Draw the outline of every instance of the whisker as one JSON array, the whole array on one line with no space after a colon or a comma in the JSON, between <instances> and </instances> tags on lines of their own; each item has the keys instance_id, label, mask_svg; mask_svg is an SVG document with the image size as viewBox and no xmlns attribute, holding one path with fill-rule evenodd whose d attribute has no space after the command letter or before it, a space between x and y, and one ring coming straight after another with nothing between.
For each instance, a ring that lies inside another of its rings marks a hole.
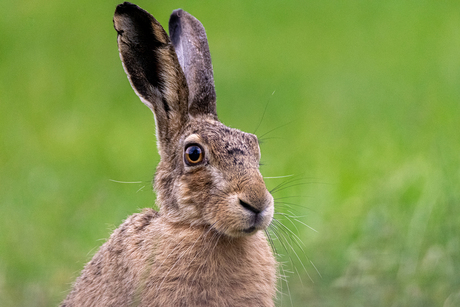
<instances>
[{"instance_id":1,"label":"whisker","mask_svg":"<svg viewBox=\"0 0 460 307\"><path fill-rule=\"evenodd\" d=\"M282 201L279 201L275 200L274 203L277 210L277 212L281 212L286 213L286 212L296 217L305 217L305 215L301 215L300 211L301 212L303 212L306 210L314 212L316 212L316 211L305 205L298 203L294 203Z\"/></svg>"},{"instance_id":2,"label":"whisker","mask_svg":"<svg viewBox=\"0 0 460 307\"><path fill-rule=\"evenodd\" d=\"M310 178L305 177L301 178L290 178L287 180L279 184L269 191L272 193L278 192L287 188L289 188L300 185L317 184L326 184L321 182L317 181L313 178Z\"/></svg>"},{"instance_id":3,"label":"whisker","mask_svg":"<svg viewBox=\"0 0 460 307\"><path fill-rule=\"evenodd\" d=\"M274 255L278 255L278 253L275 246L273 241L267 229L264 230L264 231L271 247L273 251L276 254Z\"/></svg>"},{"instance_id":4,"label":"whisker","mask_svg":"<svg viewBox=\"0 0 460 307\"><path fill-rule=\"evenodd\" d=\"M321 279L322 277L322 276L318 269L317 268L311 260L310 261L311 265L313 266L317 273L320 277Z\"/></svg>"},{"instance_id":5,"label":"whisker","mask_svg":"<svg viewBox=\"0 0 460 307\"><path fill-rule=\"evenodd\" d=\"M275 198L275 200L285 199L296 198L302 198L305 196L296 195L295 196L291 196L279 197Z\"/></svg>"},{"instance_id":6,"label":"whisker","mask_svg":"<svg viewBox=\"0 0 460 307\"><path fill-rule=\"evenodd\" d=\"M291 240L302 252L305 257L309 260L306 253L301 245L305 245L300 239L297 235L296 235L288 228L280 222L278 220L278 222L283 228L280 229L281 231L286 233ZM303 262L300 258L298 254L295 250L292 245L289 245L302 266L305 272L311 281L314 283L314 281L305 266ZM287 231L286 230L290 232L293 235L294 239L290 238Z\"/></svg>"},{"instance_id":7,"label":"whisker","mask_svg":"<svg viewBox=\"0 0 460 307\"><path fill-rule=\"evenodd\" d=\"M302 215L304 216L294 214L294 212L293 212L289 210L286 212L290 214L289 216L295 219L300 222L302 221L298 220L300 218L305 218L306 216L307 215ZM304 208L309 209L308 207L304 207Z\"/></svg>"},{"instance_id":8,"label":"whisker","mask_svg":"<svg viewBox=\"0 0 460 307\"><path fill-rule=\"evenodd\" d=\"M265 179L275 179L286 178L294 176L293 174L291 175L280 176L268 177L262 177Z\"/></svg>"},{"instance_id":9,"label":"whisker","mask_svg":"<svg viewBox=\"0 0 460 307\"><path fill-rule=\"evenodd\" d=\"M275 219L275 220L284 230L286 234L290 233L293 237L296 240L293 240L293 242L297 243L298 247L303 248L299 245L301 245L305 246L304 242L301 241L299 237L286 226L280 221ZM303 251L305 255L305 253L303 249L302 248L302 253ZM292 239L293 238L289 237L290 238ZM294 241L298 240L297 241L297 242Z\"/></svg>"},{"instance_id":10,"label":"whisker","mask_svg":"<svg viewBox=\"0 0 460 307\"><path fill-rule=\"evenodd\" d=\"M295 271L296 269L297 276L300 276L300 274L297 268L298 267L294 267ZM303 283L302 278L299 278L302 288L304 288L304 287Z\"/></svg>"},{"instance_id":11,"label":"whisker","mask_svg":"<svg viewBox=\"0 0 460 307\"><path fill-rule=\"evenodd\" d=\"M107 180L117 183L130 184L138 184L146 182L147 181L131 181L133 182L126 181L122 181L110 179Z\"/></svg>"},{"instance_id":12,"label":"whisker","mask_svg":"<svg viewBox=\"0 0 460 307\"><path fill-rule=\"evenodd\" d=\"M311 281L314 283L314 280L313 280L308 272L308 271L303 263L295 250L292 245L288 243L288 241L284 235L282 234L283 230L280 228L279 230L281 231L280 235L285 239L292 251L302 266L305 272ZM295 240L291 242L296 242ZM279 224L283 226L285 225ZM298 247L302 248L299 246L298 246ZM293 267L295 267L294 264ZM291 261L292 263L292 258ZM299 277L300 279L300 276Z\"/></svg>"},{"instance_id":13,"label":"whisker","mask_svg":"<svg viewBox=\"0 0 460 307\"><path fill-rule=\"evenodd\" d=\"M301 180L303 180L303 178L289 178L289 179L284 181L280 183L271 190L270 189L271 194L272 192L277 190L277 189L287 185L294 182Z\"/></svg>"},{"instance_id":14,"label":"whisker","mask_svg":"<svg viewBox=\"0 0 460 307\"><path fill-rule=\"evenodd\" d=\"M293 215L289 215L285 213L279 212L277 212L273 214L280 215L287 218L296 229L297 232L299 232L298 228L297 227L293 222L292 219L308 228L313 231L317 233L318 233L318 231L312 227L298 219L292 212L288 212L292 214Z\"/></svg>"},{"instance_id":15,"label":"whisker","mask_svg":"<svg viewBox=\"0 0 460 307\"><path fill-rule=\"evenodd\" d=\"M294 267L292 260L286 247L282 240L281 241L275 230L277 228L276 225L272 224L270 225L273 226L274 229L272 229L273 233L278 239L278 240L281 244L285 250L288 256L292 266ZM283 266L281 265L280 267L283 272L283 274L285 277L285 281L289 297L289 298L291 302L291 306L293 306L292 303L292 299L290 291L288 279Z\"/></svg>"},{"instance_id":16,"label":"whisker","mask_svg":"<svg viewBox=\"0 0 460 307\"><path fill-rule=\"evenodd\" d=\"M307 245L303 242L299 236L301 225L317 233L318 231L301 220L302 216L296 213L306 210L304 209L315 211L302 204L297 203L294 199L303 198L306 196L292 195L291 196L275 197L274 202L277 209L270 227L271 236L274 236L280 243L270 242L270 245L276 245L281 246L286 253L287 260L293 270L292 274L297 275L303 288L303 278L306 274L312 283L316 283L311 274L307 268L309 261L312 266L320 278L323 278L318 269L308 257L306 251ZM275 177L264 177L264 179L285 179L280 183L268 191L273 194L283 192L283 190L291 189L300 186L304 186L312 184L325 183L319 181L315 178L298 177L293 175ZM281 286L285 281L288 288L288 276L285 275L289 272L281 265L280 269L285 276L281 278ZM292 224L287 227L286 222ZM277 252L278 257L283 256ZM292 299L290 296L291 304L292 306ZM299 267L299 261L302 268Z\"/></svg>"},{"instance_id":17,"label":"whisker","mask_svg":"<svg viewBox=\"0 0 460 307\"><path fill-rule=\"evenodd\" d=\"M291 124L297 120L293 120L289 122L284 124L272 129L265 133L260 136L259 139L263 139L264 136L274 131L286 126Z\"/></svg>"},{"instance_id":18,"label":"whisker","mask_svg":"<svg viewBox=\"0 0 460 307\"><path fill-rule=\"evenodd\" d=\"M264 138L258 141L262 144L264 143L268 140L272 140L274 139L281 140L285 139L282 137L268 137Z\"/></svg>"},{"instance_id":19,"label":"whisker","mask_svg":"<svg viewBox=\"0 0 460 307\"><path fill-rule=\"evenodd\" d=\"M298 233L299 231L297 227L293 222L289 216L290 215L288 215L284 213L276 213L274 214L280 215L286 218L295 228Z\"/></svg>"},{"instance_id":20,"label":"whisker","mask_svg":"<svg viewBox=\"0 0 460 307\"><path fill-rule=\"evenodd\" d=\"M273 96L276 91L277 90L274 90L271 95L268 99L268 100L266 104L261 118L256 128L253 133L253 134L257 134L256 133L262 122L266 113L266 111L270 102L271 97Z\"/></svg>"},{"instance_id":21,"label":"whisker","mask_svg":"<svg viewBox=\"0 0 460 307\"><path fill-rule=\"evenodd\" d=\"M298 183L290 185L288 185L271 190L270 193L276 193L280 191L281 191L298 186L303 186L313 183L311 182L301 182L303 183Z\"/></svg>"},{"instance_id":22,"label":"whisker","mask_svg":"<svg viewBox=\"0 0 460 307\"><path fill-rule=\"evenodd\" d=\"M304 209L308 209L303 206L294 204L284 203L279 202L275 202L275 210L276 208L277 212L281 212L285 213L286 212L291 212L289 213L295 212L294 216L300 215L299 210Z\"/></svg>"},{"instance_id":23,"label":"whisker","mask_svg":"<svg viewBox=\"0 0 460 307\"><path fill-rule=\"evenodd\" d=\"M292 258L290 257L289 252L284 243L280 238L275 230L277 230L281 231L281 230L278 226L278 225L272 222L270 225L274 228L273 231L274 234L277 238L280 243L283 247L286 252L287 257L288 256L292 266L294 266L294 263L292 262ZM285 240L288 245L289 243L284 236L280 233L279 233Z\"/></svg>"}]
</instances>

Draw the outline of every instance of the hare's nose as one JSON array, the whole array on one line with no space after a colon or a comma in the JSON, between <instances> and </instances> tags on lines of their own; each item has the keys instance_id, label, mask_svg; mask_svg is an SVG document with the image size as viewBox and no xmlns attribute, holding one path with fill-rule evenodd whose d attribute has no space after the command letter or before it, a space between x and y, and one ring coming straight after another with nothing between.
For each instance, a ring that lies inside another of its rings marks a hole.
<instances>
[{"instance_id":1,"label":"hare's nose","mask_svg":"<svg viewBox=\"0 0 460 307\"><path fill-rule=\"evenodd\" d=\"M262 211L254 207L240 199L239 198L239 202L241 206L247 210L252 212L256 214L256 215L260 213Z\"/></svg>"},{"instance_id":2,"label":"hare's nose","mask_svg":"<svg viewBox=\"0 0 460 307\"><path fill-rule=\"evenodd\" d=\"M264 229L269 225L273 216L273 207L266 203L265 205L257 204L251 204L247 202L242 200L239 197L239 204L243 207L245 212L244 219L246 224L249 228L243 229L243 232L250 234L257 230ZM260 205L256 206L253 205Z\"/></svg>"}]
</instances>

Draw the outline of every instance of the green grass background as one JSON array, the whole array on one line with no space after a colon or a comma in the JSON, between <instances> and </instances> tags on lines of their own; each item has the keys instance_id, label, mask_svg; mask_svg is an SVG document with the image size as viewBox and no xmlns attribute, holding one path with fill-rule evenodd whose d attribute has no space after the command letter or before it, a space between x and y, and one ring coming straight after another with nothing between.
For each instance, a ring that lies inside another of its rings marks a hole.
<instances>
[{"instance_id":1,"label":"green grass background","mask_svg":"<svg viewBox=\"0 0 460 307\"><path fill-rule=\"evenodd\" d=\"M269 189L286 179L300 179L274 195L280 203L277 211L296 216L302 223L282 219L286 226L298 235L302 248L290 241L291 248L275 242L289 282L280 284L279 306L460 306L460 1L358 1L245 1L140 1L136 3L150 12L165 26L172 10L181 7L196 16L206 27L212 55L220 119L229 126L252 132L263 135L261 172L267 177L295 175L284 179L266 179ZM116 226L130 214L155 203L150 184L158 159L152 114L133 93L119 60L112 18L117 1L3 1L0 22L0 306L53 306L63 299L80 270ZM279 229L278 236L287 244L290 240ZM120 184L110 180L142 182L134 184ZM317 229L316 233L301 223Z\"/></svg>"}]
</instances>

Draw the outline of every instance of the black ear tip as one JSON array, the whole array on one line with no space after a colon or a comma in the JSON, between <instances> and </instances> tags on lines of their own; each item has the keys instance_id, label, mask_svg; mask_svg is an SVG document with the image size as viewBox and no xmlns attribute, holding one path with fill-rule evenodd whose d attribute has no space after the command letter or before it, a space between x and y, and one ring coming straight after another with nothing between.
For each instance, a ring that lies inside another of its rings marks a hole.
<instances>
[{"instance_id":1,"label":"black ear tip","mask_svg":"<svg viewBox=\"0 0 460 307\"><path fill-rule=\"evenodd\" d=\"M169 25L171 29L172 26L176 26L178 24L180 24L180 20L183 15L184 11L181 9L177 9L172 12L169 21Z\"/></svg>"},{"instance_id":2,"label":"black ear tip","mask_svg":"<svg viewBox=\"0 0 460 307\"><path fill-rule=\"evenodd\" d=\"M120 14L128 12L133 10L140 9L138 6L129 2L124 2L124 3L117 5L115 13L118 14Z\"/></svg>"},{"instance_id":3,"label":"black ear tip","mask_svg":"<svg viewBox=\"0 0 460 307\"><path fill-rule=\"evenodd\" d=\"M117 7L123 8L126 7L135 7L136 5L132 3L126 1L124 2L123 3L118 5Z\"/></svg>"},{"instance_id":4,"label":"black ear tip","mask_svg":"<svg viewBox=\"0 0 460 307\"><path fill-rule=\"evenodd\" d=\"M170 17L170 19L181 18L184 11L181 9L177 9L173 11Z\"/></svg>"},{"instance_id":5,"label":"black ear tip","mask_svg":"<svg viewBox=\"0 0 460 307\"><path fill-rule=\"evenodd\" d=\"M169 31L170 37L174 45L176 45L180 35L181 29L181 18L183 15L184 11L181 9L175 9L171 14L169 21Z\"/></svg>"}]
</instances>

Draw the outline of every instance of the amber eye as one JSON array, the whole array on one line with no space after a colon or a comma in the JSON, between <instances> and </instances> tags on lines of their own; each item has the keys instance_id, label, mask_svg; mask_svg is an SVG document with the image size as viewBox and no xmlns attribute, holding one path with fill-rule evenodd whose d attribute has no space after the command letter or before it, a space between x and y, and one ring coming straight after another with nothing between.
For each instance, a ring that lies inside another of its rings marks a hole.
<instances>
[{"instance_id":1,"label":"amber eye","mask_svg":"<svg viewBox=\"0 0 460 307\"><path fill-rule=\"evenodd\" d=\"M188 146L187 146L185 150L185 160L186 164L190 166L195 165L203 161L204 153L202 149L199 145L193 144Z\"/></svg>"}]
</instances>

